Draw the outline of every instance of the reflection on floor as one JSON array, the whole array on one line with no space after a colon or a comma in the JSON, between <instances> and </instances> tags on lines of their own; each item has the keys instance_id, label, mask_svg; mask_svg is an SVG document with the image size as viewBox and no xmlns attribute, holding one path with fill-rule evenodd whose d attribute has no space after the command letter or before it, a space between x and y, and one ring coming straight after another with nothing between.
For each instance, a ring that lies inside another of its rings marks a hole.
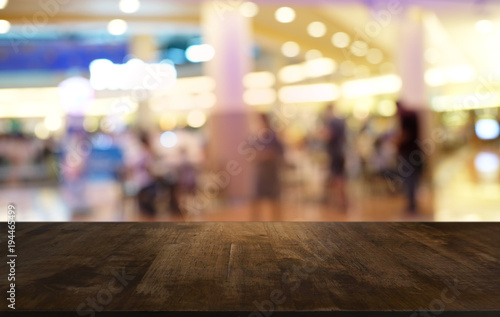
<instances>
[{"instance_id":1,"label":"reflection on floor","mask_svg":"<svg viewBox=\"0 0 500 317\"><path fill-rule=\"evenodd\" d=\"M384 189L384 180L374 181L349 181L349 209L343 211L318 199L308 199L303 188L289 188L284 192L279 215L275 215L277 209L268 203L261 204L257 207L253 204L226 206L212 204L202 214L185 214L184 220L189 221L364 221L500 221L500 183L498 177L498 171L487 178L481 177L474 167L474 159L478 156L470 151L461 151L447 158L440 159L440 163L435 169L432 190L429 182L421 188L418 194L420 209L417 215L409 215L404 211L405 203L404 198L401 194ZM137 209L134 199L122 199L120 185L115 183L103 182L89 184L84 192L84 199L90 207L78 206L78 212L70 212L76 208L69 208L67 202L71 200L66 190L54 186L6 187L0 189L0 205L5 206L12 202L17 205L17 221L133 221L183 221L179 217L175 217L166 211L159 213L155 219L141 217L137 213ZM0 220L6 221L7 212L0 214Z\"/></svg>"}]
</instances>

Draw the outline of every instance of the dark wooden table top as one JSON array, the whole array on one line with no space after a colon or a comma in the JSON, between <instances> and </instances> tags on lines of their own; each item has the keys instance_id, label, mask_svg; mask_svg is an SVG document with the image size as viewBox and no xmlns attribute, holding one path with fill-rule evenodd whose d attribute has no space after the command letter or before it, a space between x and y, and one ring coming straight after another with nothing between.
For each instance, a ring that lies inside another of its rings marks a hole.
<instances>
[{"instance_id":1,"label":"dark wooden table top","mask_svg":"<svg viewBox=\"0 0 500 317\"><path fill-rule=\"evenodd\" d=\"M169 312L176 314L203 312L227 312L218 315L265 317L307 312L332 316L377 316L374 312L412 317L421 316L422 312L431 311L442 316L477 316L500 316L500 223L249 223L18 223L16 235L16 311L60 311L49 315L94 316L96 312L137 311ZM6 288L8 268L4 263L0 268L2 290ZM7 226L4 222L1 229L0 244L7 247ZM5 312L8 305L6 300L1 309Z\"/></svg>"}]
</instances>

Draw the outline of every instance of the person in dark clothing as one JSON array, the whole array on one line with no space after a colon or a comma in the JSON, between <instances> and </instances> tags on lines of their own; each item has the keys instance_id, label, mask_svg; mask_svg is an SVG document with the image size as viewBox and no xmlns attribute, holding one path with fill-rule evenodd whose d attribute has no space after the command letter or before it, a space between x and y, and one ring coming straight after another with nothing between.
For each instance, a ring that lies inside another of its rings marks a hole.
<instances>
[{"instance_id":1,"label":"person in dark clothing","mask_svg":"<svg viewBox=\"0 0 500 317\"><path fill-rule=\"evenodd\" d=\"M398 115L400 127L400 134L398 142L398 151L400 164L405 164L406 168L400 168L400 176L404 185L408 203L407 211L413 214L417 211L416 195L423 169L423 155L418 143L418 139L420 135L420 126L418 114L414 111L406 109L401 101L397 102Z\"/></svg>"},{"instance_id":2,"label":"person in dark clothing","mask_svg":"<svg viewBox=\"0 0 500 317\"><path fill-rule=\"evenodd\" d=\"M333 112L333 105L331 104L326 107L326 125L327 133L326 148L329 158L329 163L330 175L329 182L332 188L334 196L332 197L337 197L339 201L339 207L343 210L347 210L346 176L345 165L346 137L346 125L344 119L336 117Z\"/></svg>"}]
</instances>

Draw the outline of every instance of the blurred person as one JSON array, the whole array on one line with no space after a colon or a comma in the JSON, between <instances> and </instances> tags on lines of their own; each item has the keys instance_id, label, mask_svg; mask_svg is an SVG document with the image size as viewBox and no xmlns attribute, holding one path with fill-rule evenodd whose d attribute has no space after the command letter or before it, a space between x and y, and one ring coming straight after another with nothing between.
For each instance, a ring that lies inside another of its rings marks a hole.
<instances>
[{"instance_id":1,"label":"blurred person","mask_svg":"<svg viewBox=\"0 0 500 317\"><path fill-rule=\"evenodd\" d=\"M281 210L279 198L281 193L280 170L284 155L284 148L282 143L275 132L271 127L269 119L266 114L260 114L259 118L262 125L262 129L255 148L258 149L256 157L256 176L255 191L254 214L254 219L258 220L259 205L264 201L269 201L271 204L273 221L279 221L281 216Z\"/></svg>"},{"instance_id":2,"label":"blurred person","mask_svg":"<svg viewBox=\"0 0 500 317\"><path fill-rule=\"evenodd\" d=\"M417 211L416 195L423 169L423 162L415 162L415 155L417 155L421 158L423 158L422 152L418 144L418 138L420 134L419 127L419 121L418 114L414 111L405 108L403 102L399 101L396 104L400 128L400 132L397 141L398 154L400 159L399 164L406 164L408 168L404 169L405 173L400 173L399 175L403 183L407 197L407 212L414 215Z\"/></svg>"},{"instance_id":3,"label":"blurred person","mask_svg":"<svg viewBox=\"0 0 500 317\"><path fill-rule=\"evenodd\" d=\"M329 171L330 173L327 187L331 188L334 197L338 198L338 206L344 211L347 209L348 205L346 189L346 171L345 167L346 147L346 127L345 120L336 116L334 113L334 104L329 104L326 109L325 115L326 133L326 150L329 157Z\"/></svg>"},{"instance_id":4,"label":"blurred person","mask_svg":"<svg viewBox=\"0 0 500 317\"><path fill-rule=\"evenodd\" d=\"M168 194L170 210L177 215L181 215L178 201L177 188L177 178L172 176L175 174L165 170L160 158L155 152L150 142L147 134L141 134L140 139L141 145L140 156L136 163L133 171L137 183L140 189L137 196L140 212L149 218L154 218L157 214L156 204L158 196L163 197L163 193Z\"/></svg>"},{"instance_id":5,"label":"blurred person","mask_svg":"<svg viewBox=\"0 0 500 317\"><path fill-rule=\"evenodd\" d=\"M195 194L197 186L198 171L195 165L190 161L187 149L185 148L181 148L180 153L180 162L177 169L178 177L178 188L179 200L189 199L193 197Z\"/></svg>"}]
</instances>

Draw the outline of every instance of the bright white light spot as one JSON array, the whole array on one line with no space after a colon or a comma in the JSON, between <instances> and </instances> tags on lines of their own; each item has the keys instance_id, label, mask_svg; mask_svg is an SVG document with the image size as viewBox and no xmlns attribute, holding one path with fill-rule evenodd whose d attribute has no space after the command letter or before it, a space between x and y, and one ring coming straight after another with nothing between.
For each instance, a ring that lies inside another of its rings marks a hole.
<instances>
[{"instance_id":1,"label":"bright white light spot","mask_svg":"<svg viewBox=\"0 0 500 317\"><path fill-rule=\"evenodd\" d=\"M124 34L127 30L128 26L127 27L127 22L121 19L114 19L109 22L107 28L108 32L113 35L120 35Z\"/></svg>"},{"instance_id":2,"label":"bright white light spot","mask_svg":"<svg viewBox=\"0 0 500 317\"><path fill-rule=\"evenodd\" d=\"M211 45L207 44L202 44L200 45L193 45L187 48L185 54L187 59L192 62L195 63L200 62L204 62L212 60L215 54L215 50L214 49Z\"/></svg>"},{"instance_id":3,"label":"bright white light spot","mask_svg":"<svg viewBox=\"0 0 500 317\"><path fill-rule=\"evenodd\" d=\"M307 51L305 55L305 59L309 61L314 59L321 58L323 56L321 52L318 50L312 49L308 51Z\"/></svg>"},{"instance_id":4,"label":"bright white light spot","mask_svg":"<svg viewBox=\"0 0 500 317\"><path fill-rule=\"evenodd\" d=\"M284 43L281 48L282 54L287 57L296 57L300 52L300 47L296 42L290 41L285 43Z\"/></svg>"},{"instance_id":5,"label":"bright white light spot","mask_svg":"<svg viewBox=\"0 0 500 317\"><path fill-rule=\"evenodd\" d=\"M382 51L376 48L372 48L368 50L366 56L367 61L372 64L377 64L381 63L383 59L383 55Z\"/></svg>"},{"instance_id":6,"label":"bright white light spot","mask_svg":"<svg viewBox=\"0 0 500 317\"><path fill-rule=\"evenodd\" d=\"M378 105L377 110L379 114L386 117L390 117L396 114L397 110L396 103L392 100L386 99L381 101L380 101Z\"/></svg>"},{"instance_id":7,"label":"bright white light spot","mask_svg":"<svg viewBox=\"0 0 500 317\"><path fill-rule=\"evenodd\" d=\"M348 46L350 42L350 38L349 35L343 32L336 32L332 37L332 42L334 46L340 48L344 48Z\"/></svg>"},{"instance_id":8,"label":"bright white light spot","mask_svg":"<svg viewBox=\"0 0 500 317\"><path fill-rule=\"evenodd\" d=\"M171 148L177 145L178 139L177 134L171 131L166 131L168 132L164 132L161 136L160 141L163 146L167 148Z\"/></svg>"},{"instance_id":9,"label":"bright white light spot","mask_svg":"<svg viewBox=\"0 0 500 317\"><path fill-rule=\"evenodd\" d=\"M4 34L10 31L11 25L9 21L5 20L0 20L0 34Z\"/></svg>"},{"instance_id":10,"label":"bright white light spot","mask_svg":"<svg viewBox=\"0 0 500 317\"><path fill-rule=\"evenodd\" d=\"M487 20L481 20L477 22L476 21L475 27L476 31L481 34L486 34L490 33L493 29L493 25L491 21Z\"/></svg>"},{"instance_id":11,"label":"bright white light spot","mask_svg":"<svg viewBox=\"0 0 500 317\"><path fill-rule=\"evenodd\" d=\"M301 81L305 79L306 79L305 68L300 64L297 64L293 65L289 65L282 68L280 70L278 74L280 81L284 82L285 83L292 83Z\"/></svg>"},{"instance_id":12,"label":"bright white light spot","mask_svg":"<svg viewBox=\"0 0 500 317\"><path fill-rule=\"evenodd\" d=\"M140 1L138 0L120 0L119 5L120 10L125 13L132 13L137 12L140 6Z\"/></svg>"},{"instance_id":13,"label":"bright white light spot","mask_svg":"<svg viewBox=\"0 0 500 317\"><path fill-rule=\"evenodd\" d=\"M45 127L50 131L56 131L60 129L62 125L62 120L60 116L54 115L49 115L44 119Z\"/></svg>"},{"instance_id":14,"label":"bright white light spot","mask_svg":"<svg viewBox=\"0 0 500 317\"><path fill-rule=\"evenodd\" d=\"M190 111L187 117L187 123L190 127L197 128L198 128L204 125L206 121L206 116L202 111L196 110Z\"/></svg>"},{"instance_id":15,"label":"bright white light spot","mask_svg":"<svg viewBox=\"0 0 500 317\"><path fill-rule=\"evenodd\" d=\"M0 9L4 9L8 3L8 0L0 0Z\"/></svg>"},{"instance_id":16,"label":"bright white light spot","mask_svg":"<svg viewBox=\"0 0 500 317\"><path fill-rule=\"evenodd\" d=\"M244 102L249 105L264 105L273 104L276 99L276 91L271 88L259 88L257 89L249 89L244 92L243 97Z\"/></svg>"},{"instance_id":17,"label":"bright white light spot","mask_svg":"<svg viewBox=\"0 0 500 317\"><path fill-rule=\"evenodd\" d=\"M338 86L334 84L312 84L308 85L301 85L285 86L280 89L278 93L280 101L284 103L296 103L319 102L323 102L336 100L339 96Z\"/></svg>"},{"instance_id":18,"label":"bright white light spot","mask_svg":"<svg viewBox=\"0 0 500 317\"><path fill-rule=\"evenodd\" d=\"M292 8L288 7L281 7L275 11L275 17L278 22L284 23L288 23L292 22L295 18L296 15L294 10Z\"/></svg>"},{"instance_id":19,"label":"bright white light spot","mask_svg":"<svg viewBox=\"0 0 500 317\"><path fill-rule=\"evenodd\" d=\"M245 2L240 5L239 10L240 14L246 17L250 18L256 16L258 13L259 10L258 5L252 2Z\"/></svg>"},{"instance_id":20,"label":"bright white light spot","mask_svg":"<svg viewBox=\"0 0 500 317\"><path fill-rule=\"evenodd\" d=\"M393 93L398 92L401 88L402 84L401 77L394 75L384 75L386 76L375 77L364 79L349 81L342 84L342 92L344 97L349 98L355 98L359 97Z\"/></svg>"},{"instance_id":21,"label":"bright white light spot","mask_svg":"<svg viewBox=\"0 0 500 317\"><path fill-rule=\"evenodd\" d=\"M476 122L475 127L475 131L478 138L485 140L489 140L494 139L498 137L500 133L500 127L498 121L493 119L481 119Z\"/></svg>"},{"instance_id":22,"label":"bright white light spot","mask_svg":"<svg viewBox=\"0 0 500 317\"><path fill-rule=\"evenodd\" d=\"M44 124L40 122L35 127L35 128L34 132L36 137L42 140L44 140L48 138L50 134L49 130L46 128L45 124Z\"/></svg>"},{"instance_id":23,"label":"bright white light spot","mask_svg":"<svg viewBox=\"0 0 500 317\"><path fill-rule=\"evenodd\" d=\"M500 166L500 162L498 156L492 153L484 152L480 152L476 157L474 163L475 167L479 172L484 173L492 173L497 172Z\"/></svg>"},{"instance_id":24,"label":"bright white light spot","mask_svg":"<svg viewBox=\"0 0 500 317\"><path fill-rule=\"evenodd\" d=\"M243 83L246 88L265 88L272 87L275 83L275 77L273 73L265 71L261 71L263 72L255 72L246 74L243 79Z\"/></svg>"},{"instance_id":25,"label":"bright white light spot","mask_svg":"<svg viewBox=\"0 0 500 317\"><path fill-rule=\"evenodd\" d=\"M59 86L59 90L61 101L61 103L67 114L72 115L83 115L89 107L94 99L94 91L89 80L83 77L72 77L63 81Z\"/></svg>"},{"instance_id":26,"label":"bright white light spot","mask_svg":"<svg viewBox=\"0 0 500 317\"><path fill-rule=\"evenodd\" d=\"M353 55L361 57L362 56L366 55L368 48L368 46L366 42L358 40L359 41L354 41L351 46L350 49L353 54Z\"/></svg>"},{"instance_id":27,"label":"bright white light spot","mask_svg":"<svg viewBox=\"0 0 500 317\"><path fill-rule=\"evenodd\" d=\"M113 72L113 68L114 64L110 60L104 59L98 59L90 62L89 69L91 74L90 78L90 82L92 86L95 90L103 90L107 88L109 84L109 79L110 81L109 75Z\"/></svg>"},{"instance_id":28,"label":"bright white light spot","mask_svg":"<svg viewBox=\"0 0 500 317\"><path fill-rule=\"evenodd\" d=\"M307 76L311 78L321 77L322 76L329 75L335 72L337 68L337 64L333 59L329 58L321 58L312 60L305 62L305 71Z\"/></svg>"},{"instance_id":29,"label":"bright white light spot","mask_svg":"<svg viewBox=\"0 0 500 317\"><path fill-rule=\"evenodd\" d=\"M130 59L126 64L114 64L110 61L105 59L99 59L91 62L89 66L90 72L90 82L93 88L97 90L110 89L114 90L117 89L127 90L132 89L142 89L146 90L167 89L171 88L175 84L177 77L177 72L173 64L163 61L159 63L151 64L147 64L138 59Z\"/></svg>"},{"instance_id":30,"label":"bright white light spot","mask_svg":"<svg viewBox=\"0 0 500 317\"><path fill-rule=\"evenodd\" d=\"M425 73L424 77L425 81L429 86L434 87L441 86L447 83L447 77L444 71L440 69L430 69L425 72Z\"/></svg>"},{"instance_id":31,"label":"bright white light spot","mask_svg":"<svg viewBox=\"0 0 500 317\"><path fill-rule=\"evenodd\" d=\"M317 21L310 23L307 28L307 31L310 36L317 38L321 37L325 35L327 30L326 26L324 23Z\"/></svg>"}]
</instances>

